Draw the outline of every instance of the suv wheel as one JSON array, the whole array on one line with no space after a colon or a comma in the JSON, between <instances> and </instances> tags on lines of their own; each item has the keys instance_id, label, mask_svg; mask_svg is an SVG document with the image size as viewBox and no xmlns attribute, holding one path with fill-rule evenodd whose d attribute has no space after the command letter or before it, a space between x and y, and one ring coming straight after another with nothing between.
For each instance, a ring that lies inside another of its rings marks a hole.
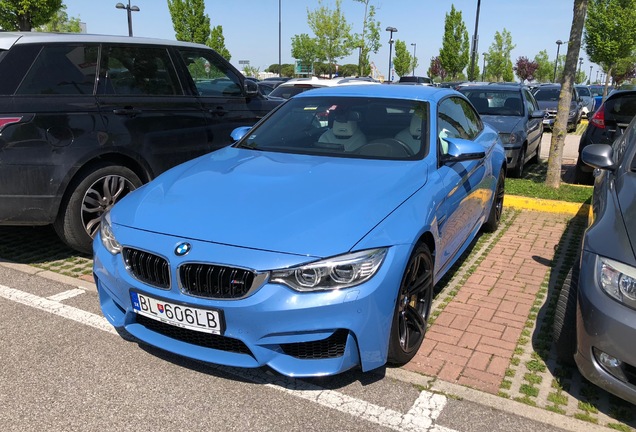
<instances>
[{"instance_id":1,"label":"suv wheel","mask_svg":"<svg viewBox=\"0 0 636 432\"><path fill-rule=\"evenodd\" d=\"M135 173L126 167L108 164L100 164L92 170L78 177L71 185L69 189L70 193L64 200L54 226L59 237L70 247L84 253L88 254L92 253L92 241L98 231L101 215L127 194L143 184Z\"/></svg>"},{"instance_id":2,"label":"suv wheel","mask_svg":"<svg viewBox=\"0 0 636 432\"><path fill-rule=\"evenodd\" d=\"M519 178L523 175L526 155L526 148L525 144L524 144L520 151L518 158L517 163L513 169L511 171L510 175L515 178Z\"/></svg>"}]
</instances>

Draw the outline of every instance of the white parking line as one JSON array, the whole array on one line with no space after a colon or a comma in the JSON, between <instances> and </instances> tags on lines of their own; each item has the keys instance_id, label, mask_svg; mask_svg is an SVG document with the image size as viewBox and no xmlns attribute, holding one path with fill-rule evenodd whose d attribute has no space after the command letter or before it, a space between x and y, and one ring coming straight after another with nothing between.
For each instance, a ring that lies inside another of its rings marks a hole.
<instances>
[{"instance_id":1,"label":"white parking line","mask_svg":"<svg viewBox=\"0 0 636 432\"><path fill-rule=\"evenodd\" d=\"M77 288L76 289L65 291L46 298L53 301L63 301L86 293L85 289Z\"/></svg>"},{"instance_id":2,"label":"white parking line","mask_svg":"<svg viewBox=\"0 0 636 432\"><path fill-rule=\"evenodd\" d=\"M401 431L455 432L454 430L433 424L445 406L448 399L443 395L422 391L410 410L405 414L352 397L335 391L326 389L300 380L278 376L273 376L257 369L243 369L210 365L216 369L234 375L302 399L308 400L318 404L390 429ZM71 290L46 298L41 297L5 286L0 284L0 297L78 322L112 334L118 334L105 318L61 303L57 300L80 294L78 289Z\"/></svg>"}]
</instances>

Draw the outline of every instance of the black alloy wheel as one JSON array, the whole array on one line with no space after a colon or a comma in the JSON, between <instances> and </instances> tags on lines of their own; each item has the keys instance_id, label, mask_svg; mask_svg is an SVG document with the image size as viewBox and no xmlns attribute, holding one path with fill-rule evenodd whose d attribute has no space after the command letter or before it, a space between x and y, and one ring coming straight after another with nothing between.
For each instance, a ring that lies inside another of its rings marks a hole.
<instances>
[{"instance_id":1,"label":"black alloy wheel","mask_svg":"<svg viewBox=\"0 0 636 432\"><path fill-rule=\"evenodd\" d=\"M389 342L388 362L395 365L402 365L409 362L416 354L423 341L427 327L427 322L430 313L433 293L433 260L432 255L427 245L422 243L416 247L407 264L398 295Z\"/></svg>"}]
</instances>

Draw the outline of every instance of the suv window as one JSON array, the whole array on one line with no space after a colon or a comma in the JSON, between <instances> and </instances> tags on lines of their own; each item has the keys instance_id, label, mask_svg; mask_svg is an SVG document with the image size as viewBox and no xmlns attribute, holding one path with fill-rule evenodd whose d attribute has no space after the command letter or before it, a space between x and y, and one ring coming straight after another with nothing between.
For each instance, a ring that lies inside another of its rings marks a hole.
<instances>
[{"instance_id":1,"label":"suv window","mask_svg":"<svg viewBox=\"0 0 636 432\"><path fill-rule=\"evenodd\" d=\"M524 95L524 99L528 113L532 113L534 111L539 110L538 104L537 104L535 99L532 95L528 90L524 88L522 91Z\"/></svg>"},{"instance_id":2,"label":"suv window","mask_svg":"<svg viewBox=\"0 0 636 432\"><path fill-rule=\"evenodd\" d=\"M101 69L102 68L103 84L100 88L100 93L122 95L179 95L183 94L168 52L166 48L121 46L105 46Z\"/></svg>"},{"instance_id":3,"label":"suv window","mask_svg":"<svg viewBox=\"0 0 636 432\"><path fill-rule=\"evenodd\" d=\"M50 45L43 47L15 94L26 95L92 95L94 90L98 51L98 46L91 46Z\"/></svg>"},{"instance_id":4,"label":"suv window","mask_svg":"<svg viewBox=\"0 0 636 432\"><path fill-rule=\"evenodd\" d=\"M242 90L240 81L221 60L208 53L195 50L180 50L180 53L187 66L196 87L199 96L242 96Z\"/></svg>"}]
</instances>

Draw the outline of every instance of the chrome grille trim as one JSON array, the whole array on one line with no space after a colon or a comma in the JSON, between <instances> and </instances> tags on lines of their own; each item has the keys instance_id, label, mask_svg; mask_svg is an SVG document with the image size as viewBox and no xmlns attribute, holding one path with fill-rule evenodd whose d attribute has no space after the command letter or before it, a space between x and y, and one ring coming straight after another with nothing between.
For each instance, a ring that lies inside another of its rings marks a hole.
<instances>
[{"instance_id":1,"label":"chrome grille trim","mask_svg":"<svg viewBox=\"0 0 636 432\"><path fill-rule=\"evenodd\" d=\"M269 277L269 273L259 273L253 270L237 267L230 267L223 265L207 263L188 262L180 265L177 270L180 290L185 294L196 297L215 299L241 299L246 297L265 283Z\"/></svg>"},{"instance_id":2,"label":"chrome grille trim","mask_svg":"<svg viewBox=\"0 0 636 432\"><path fill-rule=\"evenodd\" d=\"M133 248L123 247L122 254L127 271L136 279L146 284L162 289L170 289L170 271L169 264L167 259L149 252Z\"/></svg>"}]
</instances>

